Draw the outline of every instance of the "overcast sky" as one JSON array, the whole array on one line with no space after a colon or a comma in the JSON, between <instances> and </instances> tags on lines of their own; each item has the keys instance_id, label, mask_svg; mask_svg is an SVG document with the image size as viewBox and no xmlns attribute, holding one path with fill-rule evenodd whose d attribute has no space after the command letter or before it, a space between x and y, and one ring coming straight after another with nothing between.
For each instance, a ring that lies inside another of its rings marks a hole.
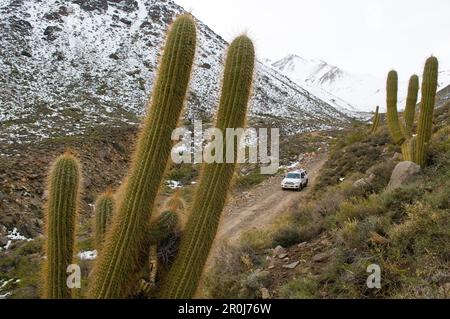
<instances>
[{"instance_id":1,"label":"overcast sky","mask_svg":"<svg viewBox=\"0 0 450 319\"><path fill-rule=\"evenodd\" d=\"M450 0L444 0L223 0L174 0L191 12L228 41L240 33L247 32L253 39L256 45L258 58L280 59L288 54L294 53L307 58L319 58L353 73L385 76L390 69L395 68L403 79L414 73L421 73L425 59L432 54L438 57L442 68L450 69Z\"/></svg>"}]
</instances>

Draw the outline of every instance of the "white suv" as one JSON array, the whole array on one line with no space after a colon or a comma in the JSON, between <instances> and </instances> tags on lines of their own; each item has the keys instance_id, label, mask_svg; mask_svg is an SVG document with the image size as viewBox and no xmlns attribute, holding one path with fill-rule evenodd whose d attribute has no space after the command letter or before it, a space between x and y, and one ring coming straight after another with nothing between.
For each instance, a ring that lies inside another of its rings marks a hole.
<instances>
[{"instance_id":1,"label":"white suv","mask_svg":"<svg viewBox=\"0 0 450 319\"><path fill-rule=\"evenodd\" d=\"M302 188L307 186L308 182L308 175L306 171L302 169L294 171L288 172L285 177L281 182L281 186L283 190L288 189L294 189L298 191L300 191Z\"/></svg>"}]
</instances>

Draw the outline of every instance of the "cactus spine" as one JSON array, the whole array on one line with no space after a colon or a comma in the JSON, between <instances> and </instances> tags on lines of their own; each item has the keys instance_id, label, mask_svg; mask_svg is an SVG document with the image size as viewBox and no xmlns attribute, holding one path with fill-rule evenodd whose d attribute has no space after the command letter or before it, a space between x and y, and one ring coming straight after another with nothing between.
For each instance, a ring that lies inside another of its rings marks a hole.
<instances>
[{"instance_id":1,"label":"cactus spine","mask_svg":"<svg viewBox=\"0 0 450 319\"><path fill-rule=\"evenodd\" d=\"M419 80L418 76L414 74L410 77L408 86L408 90L405 109L404 114L404 122L405 120L404 132L407 137L409 137L412 135L414 119L415 115L415 110L417 102L419 84Z\"/></svg>"},{"instance_id":2,"label":"cactus spine","mask_svg":"<svg viewBox=\"0 0 450 319\"><path fill-rule=\"evenodd\" d=\"M418 124L418 128L416 148L416 160L417 164L423 167L426 163L426 153L432 132L433 113L435 104L435 97L437 88L438 68L438 62L437 58L432 56L433 57L428 58L425 64L423 75L421 93L421 102L419 119Z\"/></svg>"},{"instance_id":3,"label":"cactus spine","mask_svg":"<svg viewBox=\"0 0 450 319\"><path fill-rule=\"evenodd\" d=\"M80 169L79 164L76 158L68 152L57 158L52 167L48 181L48 201L46 207L46 257L44 269L44 285L43 297L49 299L62 299L71 298L71 292L66 283L67 277L66 269L72 262L74 246L75 228L75 224L80 186Z\"/></svg>"},{"instance_id":4,"label":"cactus spine","mask_svg":"<svg viewBox=\"0 0 450 319\"><path fill-rule=\"evenodd\" d=\"M387 93L386 106L387 104L387 118L389 130L392 139L395 144L401 144L404 139L398 117L397 108L397 102L398 80L397 71L392 70L388 74L386 89Z\"/></svg>"},{"instance_id":5,"label":"cactus spine","mask_svg":"<svg viewBox=\"0 0 450 319\"><path fill-rule=\"evenodd\" d=\"M179 253L175 260L173 265L163 282L160 297L165 298L191 298L195 293L207 258L217 230L221 213L224 206L236 164L232 163L217 163L203 164L199 185L195 195L191 213L183 235ZM247 36L240 36L233 41L228 50L226 61L219 108L215 126L223 132L228 128L244 127L246 114L252 83L255 56L252 42ZM224 143L225 153L230 144ZM236 147L234 147L234 156L236 156Z\"/></svg>"},{"instance_id":6,"label":"cactus spine","mask_svg":"<svg viewBox=\"0 0 450 319\"><path fill-rule=\"evenodd\" d=\"M103 242L106 231L111 219L114 208L114 200L113 195L111 191L107 191L98 198L95 205L95 226L94 224L95 232L95 243L98 251L99 250Z\"/></svg>"},{"instance_id":7,"label":"cactus spine","mask_svg":"<svg viewBox=\"0 0 450 319\"><path fill-rule=\"evenodd\" d=\"M188 87L196 46L196 28L193 19L186 14L177 18L172 25L167 37L156 81L148 109L147 118L139 135L137 144L129 174L123 186L122 195L117 204L117 209L113 217L111 227L106 236L102 251L94 267L92 278L92 285L88 295L92 298L118 298L125 297L132 290L134 277L138 271L140 254L144 246L148 227L148 223L156 196L169 158L172 143L171 135L177 124L182 108Z\"/></svg>"},{"instance_id":8,"label":"cactus spine","mask_svg":"<svg viewBox=\"0 0 450 319\"><path fill-rule=\"evenodd\" d=\"M376 109L375 114L373 118L372 127L371 132L374 133L377 131L379 124L380 121L379 106L376 106Z\"/></svg>"}]
</instances>

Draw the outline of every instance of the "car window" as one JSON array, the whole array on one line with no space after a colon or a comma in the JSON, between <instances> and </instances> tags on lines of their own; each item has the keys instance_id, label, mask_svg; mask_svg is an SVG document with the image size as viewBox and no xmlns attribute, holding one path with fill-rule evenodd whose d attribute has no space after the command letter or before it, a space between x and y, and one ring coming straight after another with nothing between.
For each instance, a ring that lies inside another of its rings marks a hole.
<instances>
[{"instance_id":1,"label":"car window","mask_svg":"<svg viewBox=\"0 0 450 319\"><path fill-rule=\"evenodd\" d=\"M301 176L303 179L305 177L305 173L302 173Z\"/></svg>"},{"instance_id":2,"label":"car window","mask_svg":"<svg viewBox=\"0 0 450 319\"><path fill-rule=\"evenodd\" d=\"M296 173L288 173L286 176L286 178L297 179L301 178L300 177L300 174Z\"/></svg>"}]
</instances>

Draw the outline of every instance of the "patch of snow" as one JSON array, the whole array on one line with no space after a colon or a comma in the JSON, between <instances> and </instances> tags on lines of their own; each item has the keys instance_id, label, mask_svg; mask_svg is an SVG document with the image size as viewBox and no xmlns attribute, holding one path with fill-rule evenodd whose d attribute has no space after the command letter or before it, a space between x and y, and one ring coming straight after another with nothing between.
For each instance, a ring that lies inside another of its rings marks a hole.
<instances>
[{"instance_id":1,"label":"patch of snow","mask_svg":"<svg viewBox=\"0 0 450 319\"><path fill-rule=\"evenodd\" d=\"M181 182L174 180L169 180L166 182L169 188L173 190L174 189L181 188L182 186Z\"/></svg>"},{"instance_id":2,"label":"patch of snow","mask_svg":"<svg viewBox=\"0 0 450 319\"><path fill-rule=\"evenodd\" d=\"M16 227L14 227L13 230L7 232L9 233L5 236L8 238L7 244L2 247L0 247L0 250L4 249L7 250L9 249L13 241L30 241L34 240L32 238L28 238L25 236L20 234L20 233Z\"/></svg>"},{"instance_id":3,"label":"patch of snow","mask_svg":"<svg viewBox=\"0 0 450 319\"><path fill-rule=\"evenodd\" d=\"M5 299L13 293L10 292L8 292L4 294L0 294L0 299Z\"/></svg>"},{"instance_id":4,"label":"patch of snow","mask_svg":"<svg viewBox=\"0 0 450 319\"><path fill-rule=\"evenodd\" d=\"M298 160L297 162L295 162L287 166L288 169L296 168L299 164Z\"/></svg>"},{"instance_id":5,"label":"patch of snow","mask_svg":"<svg viewBox=\"0 0 450 319\"><path fill-rule=\"evenodd\" d=\"M80 259L81 260L92 260L96 259L98 254L97 250L91 250L93 251L86 250L88 251L82 251L77 254L77 255Z\"/></svg>"}]
</instances>

